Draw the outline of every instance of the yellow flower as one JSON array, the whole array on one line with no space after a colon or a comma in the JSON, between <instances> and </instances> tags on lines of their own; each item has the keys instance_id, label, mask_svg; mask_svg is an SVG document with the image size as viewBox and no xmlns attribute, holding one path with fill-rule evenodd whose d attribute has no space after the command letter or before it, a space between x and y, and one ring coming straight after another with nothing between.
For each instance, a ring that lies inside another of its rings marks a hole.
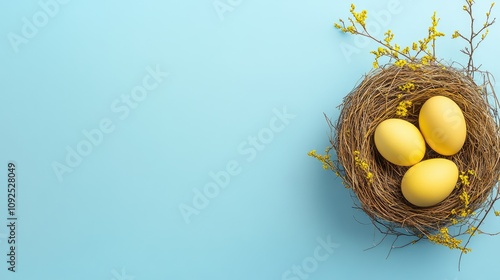
<instances>
[{"instance_id":1,"label":"yellow flower","mask_svg":"<svg viewBox=\"0 0 500 280\"><path fill-rule=\"evenodd\" d=\"M365 10L363 10L359 13L356 12L355 9L356 8L354 4L351 4L351 8L350 11L353 16L355 19L356 23L360 24L361 26L365 27L365 23L367 16L367 11Z\"/></svg>"},{"instance_id":2,"label":"yellow flower","mask_svg":"<svg viewBox=\"0 0 500 280\"><path fill-rule=\"evenodd\" d=\"M401 60L396 61L394 64L399 67L402 67L407 64L407 61L403 59L399 59Z\"/></svg>"},{"instance_id":3,"label":"yellow flower","mask_svg":"<svg viewBox=\"0 0 500 280\"><path fill-rule=\"evenodd\" d=\"M368 172L366 175L366 177L370 183L371 182L373 181L373 173L372 172Z\"/></svg>"},{"instance_id":4,"label":"yellow flower","mask_svg":"<svg viewBox=\"0 0 500 280\"><path fill-rule=\"evenodd\" d=\"M475 227L473 226L471 226L464 232L471 235L477 234L475 233L480 234L481 232L481 231Z\"/></svg>"},{"instance_id":5,"label":"yellow flower","mask_svg":"<svg viewBox=\"0 0 500 280\"><path fill-rule=\"evenodd\" d=\"M470 198L468 194L464 189L463 191L459 196L459 198L463 204L463 208L457 210L453 209L451 212L453 215L458 214L458 216L465 218L466 217L469 215L474 215L475 213L474 214L470 208L469 210Z\"/></svg>"},{"instance_id":6,"label":"yellow flower","mask_svg":"<svg viewBox=\"0 0 500 280\"><path fill-rule=\"evenodd\" d=\"M372 183L373 181L374 174L368 170L370 170L368 163L364 160L359 157L360 153L361 152L356 150L353 152L355 163L355 165L365 172L365 177L369 183Z\"/></svg>"},{"instance_id":7,"label":"yellow flower","mask_svg":"<svg viewBox=\"0 0 500 280\"><path fill-rule=\"evenodd\" d=\"M489 32L489 30L487 29L484 31L486 32L481 35L481 40L484 40L488 34Z\"/></svg>"},{"instance_id":8,"label":"yellow flower","mask_svg":"<svg viewBox=\"0 0 500 280\"><path fill-rule=\"evenodd\" d=\"M461 182L461 184L465 186L470 186L469 175L474 176L476 176L476 172L473 170L469 169L467 172L463 171L460 173L459 178Z\"/></svg>"},{"instance_id":9,"label":"yellow flower","mask_svg":"<svg viewBox=\"0 0 500 280\"><path fill-rule=\"evenodd\" d=\"M411 108L412 106L412 101L401 101L397 107L396 110L396 115L400 117L406 117L408 114L408 108Z\"/></svg>"},{"instance_id":10,"label":"yellow flower","mask_svg":"<svg viewBox=\"0 0 500 280\"><path fill-rule=\"evenodd\" d=\"M408 82L404 84L399 86L398 88L402 91L404 92L408 92L408 93L414 90L415 90L415 86L414 83L410 82Z\"/></svg>"},{"instance_id":11,"label":"yellow flower","mask_svg":"<svg viewBox=\"0 0 500 280\"><path fill-rule=\"evenodd\" d=\"M346 32L354 34L356 32L356 28L353 26L348 26L345 30L344 32Z\"/></svg>"},{"instance_id":12,"label":"yellow flower","mask_svg":"<svg viewBox=\"0 0 500 280\"><path fill-rule=\"evenodd\" d=\"M384 41L386 42L386 46L387 44L389 47L390 43L394 37L394 35L391 30L389 30L384 34L385 36Z\"/></svg>"},{"instance_id":13,"label":"yellow flower","mask_svg":"<svg viewBox=\"0 0 500 280\"><path fill-rule=\"evenodd\" d=\"M418 49L418 44L415 42L413 42L412 46L412 50L417 51Z\"/></svg>"},{"instance_id":14,"label":"yellow flower","mask_svg":"<svg viewBox=\"0 0 500 280\"><path fill-rule=\"evenodd\" d=\"M459 245L463 242L455 237L452 237L449 233L448 228L444 227L439 230L439 232L433 235L428 235L427 237L429 241L449 247L451 249L458 249L465 253L470 252L470 249L461 246Z\"/></svg>"},{"instance_id":15,"label":"yellow flower","mask_svg":"<svg viewBox=\"0 0 500 280\"><path fill-rule=\"evenodd\" d=\"M469 176L464 173L466 172L461 172L460 176L459 174L459 179L461 180L461 184L465 186L469 186L470 184L469 180Z\"/></svg>"},{"instance_id":16,"label":"yellow flower","mask_svg":"<svg viewBox=\"0 0 500 280\"><path fill-rule=\"evenodd\" d=\"M321 162L322 164L322 168L326 170L330 169L334 170L334 166L332 161L331 159L331 155L329 154L328 153L330 149L328 147L325 151L325 155L323 155L317 154L316 150L312 150L308 152L308 156L315 158Z\"/></svg>"}]
</instances>

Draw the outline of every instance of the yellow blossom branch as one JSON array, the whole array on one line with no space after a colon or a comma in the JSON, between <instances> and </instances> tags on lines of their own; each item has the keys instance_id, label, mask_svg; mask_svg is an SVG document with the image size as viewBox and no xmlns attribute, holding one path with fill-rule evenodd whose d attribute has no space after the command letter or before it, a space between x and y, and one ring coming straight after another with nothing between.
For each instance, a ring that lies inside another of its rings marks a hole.
<instances>
[{"instance_id":1,"label":"yellow blossom branch","mask_svg":"<svg viewBox=\"0 0 500 280\"><path fill-rule=\"evenodd\" d=\"M334 27L345 33L349 33L362 36L370 39L381 45L378 49L370 52L375 56L373 67L378 69L379 65L379 58L384 57L388 57L390 61L395 60L394 64L399 67L403 67L406 65L412 69L415 69L421 65L427 65L436 61L435 50L435 44L436 38L444 36L444 33L437 31L437 27L439 20L436 16L435 11L431 18L432 22L430 27L428 29L428 36L425 38L417 42L413 42L411 47L409 46L402 48L397 44L391 44L395 34L391 30L387 30L384 34L384 38L383 40L376 38L371 34L369 32L366 27L367 11L356 12L356 8L354 4L351 4L350 12L354 18L348 17L349 26L344 20L339 19L339 23L334 23ZM429 50L428 44L431 44L431 49ZM409 52L415 51L413 55Z\"/></svg>"}]
</instances>

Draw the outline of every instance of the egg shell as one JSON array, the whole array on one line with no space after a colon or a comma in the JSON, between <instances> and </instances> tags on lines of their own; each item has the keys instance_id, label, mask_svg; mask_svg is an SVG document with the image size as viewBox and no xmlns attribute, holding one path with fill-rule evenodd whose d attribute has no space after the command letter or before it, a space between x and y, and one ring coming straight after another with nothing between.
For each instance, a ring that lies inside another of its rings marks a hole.
<instances>
[{"instance_id":1,"label":"egg shell","mask_svg":"<svg viewBox=\"0 0 500 280\"><path fill-rule=\"evenodd\" d=\"M454 189L457 182L459 173L458 168L454 162L447 159L436 158L425 160L409 168L403 177L401 185L402 192L407 201L416 206L421 207L428 207L436 205L448 197Z\"/></svg>"},{"instance_id":2,"label":"egg shell","mask_svg":"<svg viewBox=\"0 0 500 280\"><path fill-rule=\"evenodd\" d=\"M466 124L464 116L461 109L454 101L447 97L443 96L435 96L428 99L422 106L419 115L419 127L427 143L433 150L442 155L448 156L456 154L463 146L466 139Z\"/></svg>"},{"instance_id":3,"label":"egg shell","mask_svg":"<svg viewBox=\"0 0 500 280\"><path fill-rule=\"evenodd\" d=\"M391 163L402 166L411 166L421 161L425 154L426 148L424 139L417 127L409 122L401 119L387 119L380 123L377 127L374 134L374 141L377 149L382 156Z\"/></svg>"}]
</instances>

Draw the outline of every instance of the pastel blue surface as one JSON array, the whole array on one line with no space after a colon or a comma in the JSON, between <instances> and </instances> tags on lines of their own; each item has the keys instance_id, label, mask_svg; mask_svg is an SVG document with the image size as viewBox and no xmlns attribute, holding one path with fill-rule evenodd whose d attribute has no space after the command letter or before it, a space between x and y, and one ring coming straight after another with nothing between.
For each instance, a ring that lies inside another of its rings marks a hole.
<instances>
[{"instance_id":1,"label":"pastel blue surface","mask_svg":"<svg viewBox=\"0 0 500 280\"><path fill-rule=\"evenodd\" d=\"M221 0L187 1L92 1L33 0L27 1L3 1L0 5L0 121L0 167L0 279L32 280L45 279L142 280L165 279L449 279L498 279L500 237L476 236L471 243L473 251L462 259L462 271L458 272L458 252L424 242L395 251L386 259L392 240L388 239L375 249L364 251L382 238L372 227L364 213L352 208L351 194L332 173L323 171L319 163L305 154L312 149L323 150L328 144L328 129L322 112L335 119L339 112L336 106L371 67L372 57L368 52L378 45L342 34L333 28L333 22L348 15L350 1ZM433 10L441 17L439 29L449 35L438 42L438 56L447 61L467 62L459 50L463 43L449 38L454 30L468 28L461 1L358 0L357 7L379 17L368 19L374 34L381 36L390 27L402 45L425 36ZM8 272L7 162L16 163L17 184L16 273ZM500 43L500 26L495 25L475 59L494 75L500 78L500 59L496 52ZM484 226L487 231L500 231L500 218L488 217ZM486 11L489 3L477 3L478 18Z\"/></svg>"}]
</instances>

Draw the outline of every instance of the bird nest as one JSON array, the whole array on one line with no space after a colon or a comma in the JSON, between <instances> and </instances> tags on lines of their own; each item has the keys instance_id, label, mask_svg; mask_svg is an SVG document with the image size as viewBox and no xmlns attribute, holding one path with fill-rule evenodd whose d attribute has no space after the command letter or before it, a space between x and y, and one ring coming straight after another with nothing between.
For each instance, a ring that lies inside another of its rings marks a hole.
<instances>
[{"instance_id":1,"label":"bird nest","mask_svg":"<svg viewBox=\"0 0 500 280\"><path fill-rule=\"evenodd\" d=\"M443 228L455 224L472 224L482 221L482 216L489 212L498 198L500 171L500 124L498 112L499 104L486 74L486 83L478 86L470 75L464 71L441 65L426 65L414 70L409 68L391 65L371 71L343 100L340 115L336 123L329 122L333 132L328 150L333 149L337 156L332 168L342 179L346 187L351 188L358 200L360 208L377 224L384 226L387 233L402 234L396 229L403 229L412 235L426 237ZM409 167L394 165L383 158L377 150L374 141L374 133L378 124L389 118L402 118L418 127L418 119L420 108L426 100L437 95L451 98L462 110L467 128L466 140L461 150L453 156L443 156L427 147L424 159L445 158L454 162L461 172L455 188L445 200L432 207L416 207L405 200L401 190L401 183L403 176ZM406 111L401 114L401 103Z\"/></svg>"}]
</instances>

